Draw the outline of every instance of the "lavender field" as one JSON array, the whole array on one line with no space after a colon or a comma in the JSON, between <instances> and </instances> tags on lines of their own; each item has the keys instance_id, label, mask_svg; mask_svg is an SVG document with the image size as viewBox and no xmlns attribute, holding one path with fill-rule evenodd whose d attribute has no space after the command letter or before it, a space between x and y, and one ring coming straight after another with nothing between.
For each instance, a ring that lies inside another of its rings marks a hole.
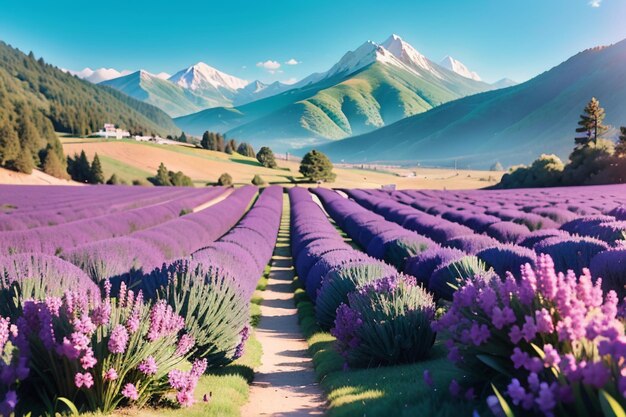
<instances>
[{"instance_id":1,"label":"lavender field","mask_svg":"<svg viewBox=\"0 0 626 417\"><path fill-rule=\"evenodd\" d=\"M626 187L618 185L505 191L394 191L295 187L286 192L280 187L188 188L0 186L0 342L4 353L0 365L0 412L4 415L47 415L61 411L114 413L121 409L193 410L209 397L196 389L203 375L221 369L241 357L251 334L250 305L259 281L275 252L280 229L287 239L301 295L312 308L300 311L304 335L311 330L329 347L322 357L312 344L318 375L334 370L322 384L328 395L327 415L356 415L365 409L378 416L402 406L413 415L471 415L620 416L626 403L626 343L623 302L626 292ZM385 373L389 385L401 384L410 373L410 389L352 402L342 396L360 377L372 380ZM447 405L433 412L443 400Z\"/></svg>"}]
</instances>

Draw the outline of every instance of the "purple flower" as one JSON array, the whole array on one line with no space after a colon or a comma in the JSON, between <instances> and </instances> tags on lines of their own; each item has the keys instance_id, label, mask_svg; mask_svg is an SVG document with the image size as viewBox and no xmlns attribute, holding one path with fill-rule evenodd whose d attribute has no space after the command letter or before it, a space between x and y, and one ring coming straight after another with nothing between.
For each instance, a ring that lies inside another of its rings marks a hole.
<instances>
[{"instance_id":1,"label":"purple flower","mask_svg":"<svg viewBox=\"0 0 626 417\"><path fill-rule=\"evenodd\" d=\"M108 348L111 353L118 354L124 353L127 344L129 339L128 333L125 327L121 325L117 325L113 330L110 337L108 344Z\"/></svg>"},{"instance_id":2,"label":"purple flower","mask_svg":"<svg viewBox=\"0 0 626 417\"><path fill-rule=\"evenodd\" d=\"M528 360L530 356L526 353L521 351L520 347L515 347L512 356L511 354L511 359L513 362L514 368L517 369L523 367Z\"/></svg>"},{"instance_id":3,"label":"purple flower","mask_svg":"<svg viewBox=\"0 0 626 417\"><path fill-rule=\"evenodd\" d=\"M449 391L452 396L456 398L460 396L462 390L460 385L459 384L456 380L457 379L453 379L450 384L449 387Z\"/></svg>"},{"instance_id":4,"label":"purple flower","mask_svg":"<svg viewBox=\"0 0 626 417\"><path fill-rule=\"evenodd\" d=\"M554 326L551 315L547 309L543 308L535 312L536 328L538 332L543 333L552 333L554 330Z\"/></svg>"},{"instance_id":5,"label":"purple flower","mask_svg":"<svg viewBox=\"0 0 626 417\"><path fill-rule=\"evenodd\" d=\"M127 383L121 392L122 395L132 401L135 401L139 399L139 393L135 385L131 383Z\"/></svg>"},{"instance_id":6,"label":"purple flower","mask_svg":"<svg viewBox=\"0 0 626 417\"><path fill-rule=\"evenodd\" d=\"M113 381L117 379L118 377L117 371L113 368L112 367L104 373L104 380L107 381Z\"/></svg>"},{"instance_id":7,"label":"purple flower","mask_svg":"<svg viewBox=\"0 0 626 417\"><path fill-rule=\"evenodd\" d=\"M501 309L497 306L492 309L492 323L496 329L500 330L506 325L510 324L515 323L516 319L515 315L513 311L510 307L505 307Z\"/></svg>"},{"instance_id":8,"label":"purple flower","mask_svg":"<svg viewBox=\"0 0 626 417\"><path fill-rule=\"evenodd\" d=\"M89 373L85 372L86 373L78 373L75 375L74 382L77 388L79 388L79 389L84 386L84 387L88 389L92 387L94 384L93 376Z\"/></svg>"},{"instance_id":9,"label":"purple flower","mask_svg":"<svg viewBox=\"0 0 626 417\"><path fill-rule=\"evenodd\" d=\"M540 410L547 416L553 415L552 412L556 405L556 400L553 391L547 383L543 382L540 384L538 396L535 400Z\"/></svg>"},{"instance_id":10,"label":"purple flower","mask_svg":"<svg viewBox=\"0 0 626 417\"><path fill-rule=\"evenodd\" d=\"M153 356L148 356L146 359L141 362L138 366L139 371L145 374L146 375L154 375L156 374L158 369L157 366L156 362Z\"/></svg>"},{"instance_id":11,"label":"purple flower","mask_svg":"<svg viewBox=\"0 0 626 417\"><path fill-rule=\"evenodd\" d=\"M94 356L93 351L90 347L84 354L82 358L80 359L82 367L85 369L90 369L94 367L97 363L98 362L96 358Z\"/></svg>"},{"instance_id":12,"label":"purple flower","mask_svg":"<svg viewBox=\"0 0 626 417\"><path fill-rule=\"evenodd\" d=\"M434 384L432 377L432 376L429 370L425 370L423 373L423 375L424 383L430 388L432 388Z\"/></svg>"},{"instance_id":13,"label":"purple flower","mask_svg":"<svg viewBox=\"0 0 626 417\"><path fill-rule=\"evenodd\" d=\"M602 362L593 362L586 365L582 372L583 378L583 382L592 386L598 389L602 388L606 385L609 380L611 376L610 371Z\"/></svg>"},{"instance_id":14,"label":"purple flower","mask_svg":"<svg viewBox=\"0 0 626 417\"><path fill-rule=\"evenodd\" d=\"M561 360L558 351L550 344L545 344L543 348L544 354L544 362L546 367L558 366Z\"/></svg>"},{"instance_id":15,"label":"purple flower","mask_svg":"<svg viewBox=\"0 0 626 417\"><path fill-rule=\"evenodd\" d=\"M176 355L181 356L182 356L188 353L193 347L195 343L195 342L194 338L187 334L183 334L179 339L176 351Z\"/></svg>"},{"instance_id":16,"label":"purple flower","mask_svg":"<svg viewBox=\"0 0 626 417\"><path fill-rule=\"evenodd\" d=\"M470 336L473 343L477 346L479 346L484 343L488 340L490 336L490 332L488 326L484 324L483 325L479 325L475 322L470 329Z\"/></svg>"}]
</instances>

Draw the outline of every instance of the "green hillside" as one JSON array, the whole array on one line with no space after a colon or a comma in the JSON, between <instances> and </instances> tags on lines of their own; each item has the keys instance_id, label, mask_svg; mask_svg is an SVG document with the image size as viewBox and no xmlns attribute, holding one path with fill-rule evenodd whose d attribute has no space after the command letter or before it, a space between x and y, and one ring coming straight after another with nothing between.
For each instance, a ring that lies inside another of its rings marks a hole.
<instances>
[{"instance_id":1,"label":"green hillside","mask_svg":"<svg viewBox=\"0 0 626 417\"><path fill-rule=\"evenodd\" d=\"M128 75L103 82L99 84L108 86L120 91L131 97L159 108L172 117L175 117L197 112L213 104L206 99L198 96L187 90L173 83L143 71L138 71Z\"/></svg>"},{"instance_id":2,"label":"green hillside","mask_svg":"<svg viewBox=\"0 0 626 417\"><path fill-rule=\"evenodd\" d=\"M447 78L442 79L430 74L419 75L400 67L375 62L352 74L334 77L242 106L231 109L210 109L174 120L180 128L193 134L201 134L205 129L225 132L228 136L251 142L256 145L268 145L280 151L322 141L342 139L350 136L367 132L409 116L422 112L451 100L488 89L486 84L467 79L444 70Z\"/></svg>"},{"instance_id":3,"label":"green hillside","mask_svg":"<svg viewBox=\"0 0 626 417\"><path fill-rule=\"evenodd\" d=\"M425 113L416 115L369 133L322 146L320 149L336 160L353 161L417 162L427 165L450 166L456 164L460 167L487 168L497 161L505 165L528 163L543 153L555 153L565 159L573 147L574 132L579 114L592 96L597 97L607 112L607 122L615 127L626 123L626 40L609 47L591 49L578 54L560 65L524 83L508 88L475 95L447 103Z\"/></svg>"}]
</instances>

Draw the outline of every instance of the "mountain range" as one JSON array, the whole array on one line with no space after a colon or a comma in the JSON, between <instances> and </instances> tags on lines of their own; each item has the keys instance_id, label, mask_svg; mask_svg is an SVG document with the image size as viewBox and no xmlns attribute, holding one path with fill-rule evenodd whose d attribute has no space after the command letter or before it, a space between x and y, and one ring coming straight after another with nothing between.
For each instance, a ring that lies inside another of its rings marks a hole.
<instances>
[{"instance_id":1,"label":"mountain range","mask_svg":"<svg viewBox=\"0 0 626 417\"><path fill-rule=\"evenodd\" d=\"M596 97L607 112L606 123L616 127L626 124L626 40L610 46L588 49L572 57L563 63L522 84L474 95L450 102L369 133L319 147L333 159L354 162L372 161L417 162L428 165L486 168L496 162L508 165L528 163L543 153L554 153L563 158L567 157L574 145L575 128L584 107L592 97Z\"/></svg>"},{"instance_id":2,"label":"mountain range","mask_svg":"<svg viewBox=\"0 0 626 417\"><path fill-rule=\"evenodd\" d=\"M356 49L347 53L326 72L313 74L292 85L290 89L266 98L230 108L224 107L213 108L174 119L178 126L186 132L197 135L206 130L213 130L258 145L270 146L280 152L308 144L322 143L331 140L337 140L371 131L409 116L423 112L449 101L473 94L493 89L492 85L470 78L476 75L456 72L462 70L469 71L462 65L450 70L430 60L397 35L392 35L382 43L366 42Z\"/></svg>"}]
</instances>

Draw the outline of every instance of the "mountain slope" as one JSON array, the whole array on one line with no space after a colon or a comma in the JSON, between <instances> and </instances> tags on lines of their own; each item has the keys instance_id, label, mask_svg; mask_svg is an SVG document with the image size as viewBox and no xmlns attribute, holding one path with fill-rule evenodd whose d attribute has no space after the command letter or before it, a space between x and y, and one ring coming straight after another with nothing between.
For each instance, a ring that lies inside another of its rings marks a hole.
<instances>
[{"instance_id":1,"label":"mountain slope","mask_svg":"<svg viewBox=\"0 0 626 417\"><path fill-rule=\"evenodd\" d=\"M210 101L194 94L191 90L185 89L176 84L157 76L142 70L125 76L102 82L101 85L106 85L122 92L136 99L155 106L163 110L169 115L173 117L184 115L196 112L212 105Z\"/></svg>"},{"instance_id":2,"label":"mountain slope","mask_svg":"<svg viewBox=\"0 0 626 417\"><path fill-rule=\"evenodd\" d=\"M439 65L452 71L460 75L477 81L481 81L480 76L475 72L469 70L464 64L450 56L446 56L439 64Z\"/></svg>"},{"instance_id":3,"label":"mountain slope","mask_svg":"<svg viewBox=\"0 0 626 417\"><path fill-rule=\"evenodd\" d=\"M558 66L524 83L511 87L475 95L444 104L427 112L410 117L370 133L322 146L321 150L335 160L417 162L424 164L449 166L455 164L477 168L486 168L497 161L506 165L528 163L542 153L555 153L565 159L573 147L574 130L580 113L592 96L597 97L607 112L606 122L615 126L623 125L626 121L626 46L625 40L609 47L590 49L580 53Z\"/></svg>"},{"instance_id":4,"label":"mountain slope","mask_svg":"<svg viewBox=\"0 0 626 417\"><path fill-rule=\"evenodd\" d=\"M101 68L94 70L88 67L82 70L78 71L72 71L70 70L64 71L90 82L96 84L100 83L104 81L128 75L131 71L124 70L120 72L115 69L111 68Z\"/></svg>"},{"instance_id":5,"label":"mountain slope","mask_svg":"<svg viewBox=\"0 0 626 417\"><path fill-rule=\"evenodd\" d=\"M211 109L174 120L180 128L193 134L200 134L205 130L219 130L239 139L249 141L257 145L268 145L279 151L322 141L341 139L352 135L370 131L408 116L425 111L450 100L490 89L489 85L463 77L430 61L395 34L380 45L368 41L355 50L347 53L328 71L311 75L295 85L293 89L274 96L235 108L228 112L223 109Z\"/></svg>"},{"instance_id":6,"label":"mountain slope","mask_svg":"<svg viewBox=\"0 0 626 417\"><path fill-rule=\"evenodd\" d=\"M36 60L32 54L28 56L0 41L0 80L8 94L8 100L3 101L3 106L24 107L30 112L35 112L49 119L56 131L80 134L88 134L101 128L104 123L113 123L135 132L154 133L164 135L181 132L167 115L155 107L136 100L108 87L95 85L64 72L56 67L45 63L42 59ZM7 110L1 107L0 113Z\"/></svg>"}]
</instances>

